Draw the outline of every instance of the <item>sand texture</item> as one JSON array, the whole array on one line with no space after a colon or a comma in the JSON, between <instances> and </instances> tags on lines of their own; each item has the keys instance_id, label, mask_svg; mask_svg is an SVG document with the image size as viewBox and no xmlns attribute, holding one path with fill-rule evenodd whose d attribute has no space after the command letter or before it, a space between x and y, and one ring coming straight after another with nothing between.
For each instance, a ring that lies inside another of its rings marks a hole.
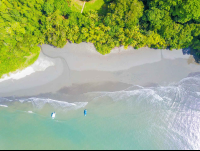
<instances>
[{"instance_id":1,"label":"sand texture","mask_svg":"<svg viewBox=\"0 0 200 151\"><path fill-rule=\"evenodd\" d=\"M83 93L94 90L118 90L123 89L132 85L140 85L144 86L157 85L164 85L176 82L192 74L200 72L200 65L196 64L192 56L187 54L183 55L183 50L164 50L145 48L141 48L137 50L130 47L125 51L122 47L113 49L109 55L102 55L97 52L93 44L89 43L74 44L69 43L62 49L47 45L42 45L42 50L39 58L48 57L55 65L50 66L44 70L35 72L20 79L13 79L5 80L0 82L0 97L13 96L29 96L64 90L68 93L79 93L75 91L83 92ZM105 83L110 83L109 86ZM94 84L97 86L92 86Z\"/></svg>"}]
</instances>

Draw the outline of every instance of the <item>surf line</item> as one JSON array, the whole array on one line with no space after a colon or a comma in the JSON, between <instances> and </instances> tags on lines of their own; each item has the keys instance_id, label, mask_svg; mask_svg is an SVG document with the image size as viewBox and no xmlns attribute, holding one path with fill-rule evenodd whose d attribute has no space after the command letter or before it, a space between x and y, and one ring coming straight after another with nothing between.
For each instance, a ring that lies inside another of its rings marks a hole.
<instances>
[{"instance_id":1,"label":"surf line","mask_svg":"<svg viewBox=\"0 0 200 151\"><path fill-rule=\"evenodd\" d=\"M9 107L6 105L0 105L0 107Z\"/></svg>"}]
</instances>

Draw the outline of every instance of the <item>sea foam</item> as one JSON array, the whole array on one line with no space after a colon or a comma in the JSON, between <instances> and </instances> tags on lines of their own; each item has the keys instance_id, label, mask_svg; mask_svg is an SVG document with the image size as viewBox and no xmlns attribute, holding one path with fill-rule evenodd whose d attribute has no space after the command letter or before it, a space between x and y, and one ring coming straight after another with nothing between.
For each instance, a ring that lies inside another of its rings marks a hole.
<instances>
[{"instance_id":1,"label":"sea foam","mask_svg":"<svg viewBox=\"0 0 200 151\"><path fill-rule=\"evenodd\" d=\"M10 74L6 75L7 74L3 75L3 76L0 80L0 82L2 82L6 80L12 79L17 80L25 77L37 71L43 71L47 69L48 67L56 65L55 64L55 63L54 59L49 58L45 56L42 54L41 53L39 57L35 62L35 63L28 67L20 71L21 70L18 70L12 73L8 73Z\"/></svg>"},{"instance_id":2,"label":"sea foam","mask_svg":"<svg viewBox=\"0 0 200 151\"><path fill-rule=\"evenodd\" d=\"M156 133L163 137L169 149L174 149L176 145L182 149L192 149L196 150L200 148L200 133L199 129L200 121L200 98L199 100L200 92L200 75L196 75L185 78L176 83L165 86L149 87L145 87L138 89L132 89L132 88L114 92L91 92L99 95L92 100L97 101L105 100L108 98L116 102L120 101L119 105L124 104L122 105L126 105L126 110L129 111L125 116L133 115L133 122L136 116L138 119L136 123L140 123L144 118L148 123L148 133L153 136ZM124 106L118 111L122 110L124 114L126 112L122 109ZM138 117L142 116L142 118L138 118ZM86 95L90 95L89 93ZM175 141L175 145L173 144Z\"/></svg>"},{"instance_id":3,"label":"sea foam","mask_svg":"<svg viewBox=\"0 0 200 151\"><path fill-rule=\"evenodd\" d=\"M9 107L6 105L0 105L0 107Z\"/></svg>"},{"instance_id":4,"label":"sea foam","mask_svg":"<svg viewBox=\"0 0 200 151\"><path fill-rule=\"evenodd\" d=\"M21 103L32 103L33 106L38 109L42 109L44 106L48 104L55 108L58 108L64 110L74 110L85 107L88 103L89 102L76 102L70 103L68 102L55 100L47 98L41 98L31 97L33 98L23 99L17 100Z\"/></svg>"},{"instance_id":5,"label":"sea foam","mask_svg":"<svg viewBox=\"0 0 200 151\"><path fill-rule=\"evenodd\" d=\"M179 81L178 83L174 84L169 84L168 86L148 87L141 87L138 89L132 89L134 86L131 87L121 91L111 92L92 92L98 94L96 95L99 95L92 100L97 100L106 97L112 98L111 99L116 102L119 101L131 101L140 102L145 100L148 102L146 103L154 104L158 104L159 103L163 105L173 105L178 103L185 103L190 101L188 100L192 100L194 101L199 99L197 98L196 97L196 93L199 97L200 95L199 89L200 87L200 75L198 75L191 77L187 77ZM190 106L187 107L190 108Z\"/></svg>"}]
</instances>

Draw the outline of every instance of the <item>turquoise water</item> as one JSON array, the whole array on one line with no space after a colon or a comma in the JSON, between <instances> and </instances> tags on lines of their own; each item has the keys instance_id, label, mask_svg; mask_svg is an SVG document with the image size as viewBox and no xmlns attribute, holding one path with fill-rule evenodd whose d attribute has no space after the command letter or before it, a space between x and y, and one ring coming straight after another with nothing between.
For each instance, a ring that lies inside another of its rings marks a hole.
<instances>
[{"instance_id":1,"label":"turquoise water","mask_svg":"<svg viewBox=\"0 0 200 151\"><path fill-rule=\"evenodd\" d=\"M82 94L83 102L71 102L68 99L64 100L52 98L39 97L19 98L9 97L11 98L0 98L0 149L200 149L200 76L195 76L186 78L177 83L166 86L152 87L145 88L138 86L134 86L122 91L112 92L93 92ZM57 114L55 119L51 119L50 114L54 110ZM88 111L86 118L83 112L86 107Z\"/></svg>"}]
</instances>

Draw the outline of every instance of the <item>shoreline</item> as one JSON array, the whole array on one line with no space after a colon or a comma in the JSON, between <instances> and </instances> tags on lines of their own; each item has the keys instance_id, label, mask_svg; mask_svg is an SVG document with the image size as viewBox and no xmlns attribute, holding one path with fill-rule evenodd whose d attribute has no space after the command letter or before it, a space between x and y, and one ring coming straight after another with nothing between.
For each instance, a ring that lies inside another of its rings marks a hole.
<instances>
[{"instance_id":1,"label":"shoreline","mask_svg":"<svg viewBox=\"0 0 200 151\"><path fill-rule=\"evenodd\" d=\"M16 80L7 80L0 83L0 97L19 96L28 96L39 95L45 93L53 93L63 89L68 89L67 94L70 90L83 92L78 89L84 89L84 87L94 87L90 90L89 88L87 91L95 90L95 86L102 85L102 86L99 90L104 90L110 91L123 89L132 85L150 86L155 85L165 85L179 81L184 78L186 78L189 74L200 71L200 65L196 64L192 56L190 55L183 55L182 50L175 50L171 51L164 49L141 48L137 50L130 47L126 50L121 47L113 49L110 54L102 55L97 52L93 44L89 43L82 43L78 44L68 43L62 48L58 48L48 45L42 45L41 55L42 54L55 62L55 65L47 68L43 71L37 71L23 78ZM114 86L107 89L106 83L109 83Z\"/></svg>"}]
</instances>

